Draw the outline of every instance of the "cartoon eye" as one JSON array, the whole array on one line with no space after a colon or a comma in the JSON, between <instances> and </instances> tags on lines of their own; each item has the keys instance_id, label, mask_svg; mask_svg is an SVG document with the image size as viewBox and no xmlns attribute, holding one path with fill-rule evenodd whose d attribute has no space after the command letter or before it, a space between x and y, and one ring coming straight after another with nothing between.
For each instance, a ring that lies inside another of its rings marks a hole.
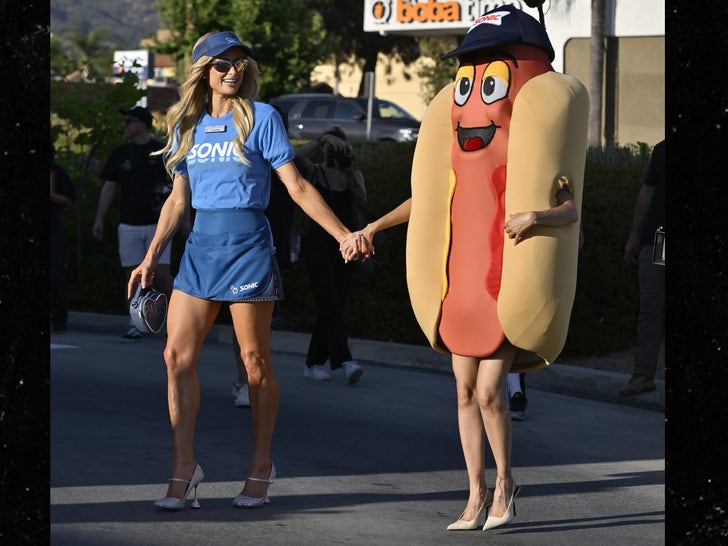
<instances>
[{"instance_id":1,"label":"cartoon eye","mask_svg":"<svg viewBox=\"0 0 728 546\"><path fill-rule=\"evenodd\" d=\"M463 106L466 102L471 94L474 82L475 68L473 65L468 65L459 67L456 77L453 99L456 105Z\"/></svg>"},{"instance_id":2,"label":"cartoon eye","mask_svg":"<svg viewBox=\"0 0 728 546\"><path fill-rule=\"evenodd\" d=\"M507 96L510 82L510 71L508 65L502 61L494 61L488 65L483 74L481 89L481 96L483 101L487 104L491 104Z\"/></svg>"}]
</instances>

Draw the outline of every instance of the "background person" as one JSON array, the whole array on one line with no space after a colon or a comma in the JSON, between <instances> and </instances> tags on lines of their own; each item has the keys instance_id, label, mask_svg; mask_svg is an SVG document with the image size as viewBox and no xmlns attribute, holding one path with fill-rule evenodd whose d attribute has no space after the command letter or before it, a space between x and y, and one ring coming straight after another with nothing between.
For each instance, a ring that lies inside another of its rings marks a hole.
<instances>
[{"instance_id":1,"label":"background person","mask_svg":"<svg viewBox=\"0 0 728 546\"><path fill-rule=\"evenodd\" d=\"M639 288L640 306L634 367L630 381L619 390L620 396L630 396L655 391L654 377L656 373L663 330L663 315L665 299L665 265L653 264L653 249L656 231L659 227L666 228L665 203L665 140L654 146L646 177L637 197L630 234L625 247L624 258L629 263L638 262L639 272Z\"/></svg>"},{"instance_id":2,"label":"background person","mask_svg":"<svg viewBox=\"0 0 728 546\"><path fill-rule=\"evenodd\" d=\"M163 144L149 135L153 124L153 118L149 110L140 106L119 110L123 115L123 133L128 142L114 149L111 153L101 173L101 178L105 181L100 192L95 221L92 230L93 236L98 240L104 240L104 219L119 188L120 190L118 240L120 261L128 283L131 271L139 265L147 252L154 234L163 202L171 190L171 182L165 170L162 156L150 154L164 148ZM154 280L156 287L170 297L173 279L170 271L171 245L167 245L160 256ZM122 337L128 339L139 339L142 335L130 320L129 327Z\"/></svg>"},{"instance_id":3,"label":"background person","mask_svg":"<svg viewBox=\"0 0 728 546\"><path fill-rule=\"evenodd\" d=\"M508 373L506 385L509 409L512 420L521 421L525 420L527 405L526 388L525 381L526 373Z\"/></svg>"},{"instance_id":4,"label":"background person","mask_svg":"<svg viewBox=\"0 0 728 546\"><path fill-rule=\"evenodd\" d=\"M73 205L76 198L74 185L64 168L55 161L55 150L51 146L50 193L50 218L51 276L50 298L51 326L54 332L66 331L68 315L66 295L66 258L64 229L60 219L65 208Z\"/></svg>"},{"instance_id":5,"label":"background person","mask_svg":"<svg viewBox=\"0 0 728 546\"><path fill-rule=\"evenodd\" d=\"M332 372L342 368L350 385L356 383L363 374L362 368L353 358L349 347L345 312L348 293L351 284L353 263L345 263L341 260L336 244L319 225L311 223L303 236L301 244L301 254L306 263L316 303L317 316L309 344L303 376L317 380L329 380L331 376L325 365L328 360ZM340 128L334 127L296 150L296 156L303 159L302 172L314 185L339 219L350 229L355 229L354 207L363 207L366 203L366 192L363 175L355 166L355 160L346 136ZM318 148L323 150L324 162L314 163L307 158Z\"/></svg>"},{"instance_id":6,"label":"background person","mask_svg":"<svg viewBox=\"0 0 728 546\"><path fill-rule=\"evenodd\" d=\"M270 453L280 394L271 361L270 332L274 302L284 296L275 258L270 226L264 214L270 192L270 173L273 168L298 206L337 239L344 260L358 259L357 238L337 219L312 185L301 176L292 162L294 153L279 115L271 106L254 101L258 91L259 70L250 50L233 32L221 32L204 34L192 48L193 65L180 89L180 100L167 110L168 141L163 151L173 182L172 193L165 203L152 242L140 266L133 270L127 287L130 296L136 283L151 284L159 259L190 205L196 209L194 227L188 238L169 305L167 324L168 339L164 353L168 379L168 404L173 443L171 472L166 496L154 503L161 510L181 510L190 494L205 477L194 453L195 423L200 404L200 390L196 367L204 340L224 303L228 304L248 380L253 426L253 446L244 487L232 504L238 508L258 508L269 502L268 489L277 474Z\"/></svg>"}]
</instances>

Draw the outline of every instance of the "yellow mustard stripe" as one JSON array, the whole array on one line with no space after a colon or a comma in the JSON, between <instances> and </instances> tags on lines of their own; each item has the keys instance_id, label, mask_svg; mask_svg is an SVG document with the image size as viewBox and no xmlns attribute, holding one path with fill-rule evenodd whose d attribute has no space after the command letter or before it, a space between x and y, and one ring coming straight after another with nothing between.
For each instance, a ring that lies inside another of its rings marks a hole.
<instances>
[{"instance_id":1,"label":"yellow mustard stripe","mask_svg":"<svg viewBox=\"0 0 728 546\"><path fill-rule=\"evenodd\" d=\"M445 243L443 248L442 261L442 286L441 301L444 301L448 288L448 282L447 267L450 248L451 232L451 209L456 183L456 176L454 170L450 168L449 177L449 186L446 221L444 226L445 232Z\"/></svg>"}]
</instances>

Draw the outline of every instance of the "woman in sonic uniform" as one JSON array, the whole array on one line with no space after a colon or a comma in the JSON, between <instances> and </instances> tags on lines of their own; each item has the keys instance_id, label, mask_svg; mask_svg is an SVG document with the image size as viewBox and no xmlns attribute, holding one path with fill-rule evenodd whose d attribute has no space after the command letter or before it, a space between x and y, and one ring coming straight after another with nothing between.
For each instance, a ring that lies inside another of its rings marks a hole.
<instances>
[{"instance_id":1,"label":"woman in sonic uniform","mask_svg":"<svg viewBox=\"0 0 728 546\"><path fill-rule=\"evenodd\" d=\"M469 499L464 512L447 530L476 529L481 512L490 508L483 530L499 527L515 517L514 496L520 491L511 473L511 423L503 392L508 373L523 357L542 362L546 358L530 346L521 345L518 336L507 337L499 308L520 302L499 302L501 287L515 272L504 268L506 237L524 254L554 236L540 237L543 229L572 225L578 234L579 209L571 192L571 180L582 175L552 177L545 165L538 182L548 195L541 208L507 213L507 192L527 192L507 175L514 162L528 162L531 158L515 150L510 127L516 98L525 84L551 71L553 52L542 25L513 6L503 6L477 20L459 48L443 57L458 55L460 63L455 82L444 89L431 103L422 124L412 171L412 198L362 230L369 242L377 231L410 220L407 245L408 288L417 319L434 348L451 354L458 399L458 426L469 479ZM485 483L483 432L487 437L498 470L493 494ZM539 126L532 129L542 140L561 139L561 134L541 135ZM453 142L447 157L443 158L443 141ZM540 271L529 271L535 283ZM585 137L581 158L583 172Z\"/></svg>"},{"instance_id":2,"label":"woman in sonic uniform","mask_svg":"<svg viewBox=\"0 0 728 546\"><path fill-rule=\"evenodd\" d=\"M164 353L168 379L168 401L173 443L171 475L165 497L153 503L160 510L182 510L191 491L195 492L205 476L194 454L195 422L200 403L200 390L196 367L204 340L224 302L228 304L249 384L254 443L245 485L232 504L239 508L257 508L269 502L268 489L276 474L270 452L280 393L271 362L270 331L274 303L283 297L280 275L275 261L271 230L264 212L269 200L272 168L281 180L295 203L337 240L344 260L358 258L356 237L341 223L312 185L300 175L293 162L294 153L279 114L268 105L253 101L258 91L258 67L249 48L232 32L207 33L196 42L192 54L194 63L180 90L180 99L167 113L169 141L164 149L167 169L173 177L173 189L162 209L156 231L144 261L132 272L128 287L129 296L135 284L150 285L159 258L190 205L196 209L195 223L186 245L170 301L167 324L168 337Z\"/></svg>"}]
</instances>

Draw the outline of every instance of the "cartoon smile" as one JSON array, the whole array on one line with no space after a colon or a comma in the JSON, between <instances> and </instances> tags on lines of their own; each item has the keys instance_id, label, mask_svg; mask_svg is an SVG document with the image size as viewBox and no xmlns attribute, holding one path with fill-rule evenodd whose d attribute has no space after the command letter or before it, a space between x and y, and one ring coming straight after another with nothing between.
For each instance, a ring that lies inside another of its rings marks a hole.
<instances>
[{"instance_id":1,"label":"cartoon smile","mask_svg":"<svg viewBox=\"0 0 728 546\"><path fill-rule=\"evenodd\" d=\"M501 128L493 122L488 126L484 127L462 128L459 122L456 129L458 144L461 150L468 152L476 151L484 148L488 146L494 137L497 128Z\"/></svg>"}]
</instances>

